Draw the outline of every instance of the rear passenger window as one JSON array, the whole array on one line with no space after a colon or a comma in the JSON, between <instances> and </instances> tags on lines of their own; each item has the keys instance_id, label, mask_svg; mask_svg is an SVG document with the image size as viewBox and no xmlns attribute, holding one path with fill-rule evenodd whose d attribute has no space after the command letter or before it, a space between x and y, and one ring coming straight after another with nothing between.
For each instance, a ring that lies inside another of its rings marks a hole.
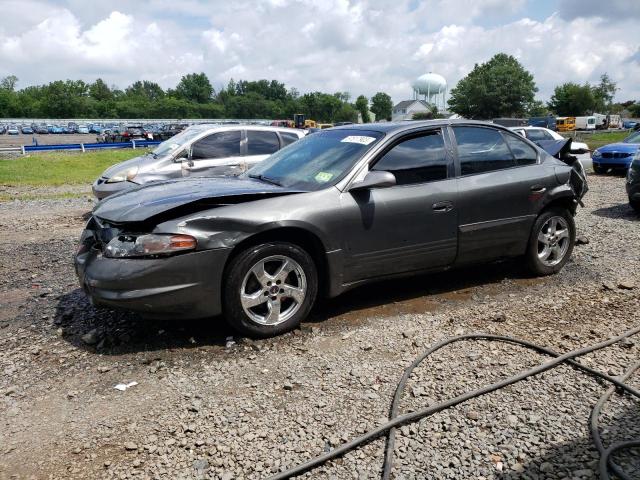
<instances>
[{"instance_id":1,"label":"rear passenger window","mask_svg":"<svg viewBox=\"0 0 640 480\"><path fill-rule=\"evenodd\" d=\"M200 159L211 159L240 156L240 130L231 131L216 133L208 136L198 141L193 145L192 150L191 158L195 160Z\"/></svg>"},{"instance_id":2,"label":"rear passenger window","mask_svg":"<svg viewBox=\"0 0 640 480\"><path fill-rule=\"evenodd\" d=\"M517 137L509 134L503 134L514 157L517 166L531 165L537 163L537 152L534 148Z\"/></svg>"},{"instance_id":3,"label":"rear passenger window","mask_svg":"<svg viewBox=\"0 0 640 480\"><path fill-rule=\"evenodd\" d=\"M283 147L288 145L298 140L299 139L298 135L295 134L290 132L280 132L280 135L282 139L283 143Z\"/></svg>"},{"instance_id":4,"label":"rear passenger window","mask_svg":"<svg viewBox=\"0 0 640 480\"><path fill-rule=\"evenodd\" d=\"M434 131L418 137L414 137L397 144L382 157L374 166L372 170L388 171L395 174L397 185L415 184L445 179L447 178L447 160L441 131Z\"/></svg>"},{"instance_id":5,"label":"rear passenger window","mask_svg":"<svg viewBox=\"0 0 640 480\"><path fill-rule=\"evenodd\" d=\"M266 155L271 154L279 150L279 141L276 133L269 131L259 131L247 130L247 137L248 142L247 149L247 155Z\"/></svg>"},{"instance_id":6,"label":"rear passenger window","mask_svg":"<svg viewBox=\"0 0 640 480\"><path fill-rule=\"evenodd\" d=\"M499 131L490 128L474 127L453 127L458 147L458 156L461 163L461 175L469 175L509 168L516 166L515 161L508 147Z\"/></svg>"}]
</instances>

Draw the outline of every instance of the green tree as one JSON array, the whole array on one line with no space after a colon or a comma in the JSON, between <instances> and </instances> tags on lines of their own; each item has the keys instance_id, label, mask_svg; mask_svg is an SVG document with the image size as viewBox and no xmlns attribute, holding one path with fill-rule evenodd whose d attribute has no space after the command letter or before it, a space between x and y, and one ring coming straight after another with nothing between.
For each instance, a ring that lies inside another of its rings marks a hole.
<instances>
[{"instance_id":1,"label":"green tree","mask_svg":"<svg viewBox=\"0 0 640 480\"><path fill-rule=\"evenodd\" d=\"M538 100L533 100L526 108L525 112L527 116L532 117L539 117L547 115L549 112L547 107L542 101Z\"/></svg>"},{"instance_id":2,"label":"green tree","mask_svg":"<svg viewBox=\"0 0 640 480\"><path fill-rule=\"evenodd\" d=\"M145 80L143 81L137 81L125 89L125 95L135 98L143 99L149 101L156 101L164 97L165 93L163 89L157 83Z\"/></svg>"},{"instance_id":3,"label":"green tree","mask_svg":"<svg viewBox=\"0 0 640 480\"><path fill-rule=\"evenodd\" d=\"M594 100L594 111L602 113L607 113L610 111L615 94L618 89L617 84L610 79L607 73L604 73L600 78L600 83L592 87L592 89Z\"/></svg>"},{"instance_id":4,"label":"green tree","mask_svg":"<svg viewBox=\"0 0 640 480\"><path fill-rule=\"evenodd\" d=\"M363 94L357 97L355 104L356 110L360 113L363 123L370 123L369 109L368 100Z\"/></svg>"},{"instance_id":5,"label":"green tree","mask_svg":"<svg viewBox=\"0 0 640 480\"><path fill-rule=\"evenodd\" d=\"M89 86L89 95L94 99L99 102L107 101L113 99L113 93L106 83L102 79L98 78L96 81Z\"/></svg>"},{"instance_id":6,"label":"green tree","mask_svg":"<svg viewBox=\"0 0 640 480\"><path fill-rule=\"evenodd\" d=\"M412 120L430 120L434 118L434 113L431 111L420 111L422 112L417 112L413 113L412 118Z\"/></svg>"},{"instance_id":7,"label":"green tree","mask_svg":"<svg viewBox=\"0 0 640 480\"><path fill-rule=\"evenodd\" d=\"M450 92L449 106L452 111L467 118L492 119L490 118L512 116L519 117L524 115L526 108L534 99L534 95L537 90L533 77L514 57L503 53L498 53L486 63L474 66L473 70L456 85Z\"/></svg>"},{"instance_id":8,"label":"green tree","mask_svg":"<svg viewBox=\"0 0 640 480\"><path fill-rule=\"evenodd\" d=\"M191 73L182 77L175 90L178 96L187 100L199 103L204 103L210 101L214 95L214 90L208 78L205 73Z\"/></svg>"},{"instance_id":9,"label":"green tree","mask_svg":"<svg viewBox=\"0 0 640 480\"><path fill-rule=\"evenodd\" d=\"M382 119L391 120L393 104L390 96L383 92L377 92L371 99L371 110L376 116L377 121Z\"/></svg>"},{"instance_id":10,"label":"green tree","mask_svg":"<svg viewBox=\"0 0 640 480\"><path fill-rule=\"evenodd\" d=\"M10 75L6 77L5 77L1 80L0 81L0 89L7 90L12 92L14 91L18 81L18 78L14 75Z\"/></svg>"},{"instance_id":11,"label":"green tree","mask_svg":"<svg viewBox=\"0 0 640 480\"><path fill-rule=\"evenodd\" d=\"M568 82L556 87L548 105L549 109L558 115L565 116L582 116L593 112L595 105L595 101L592 87L587 83L580 85L572 82Z\"/></svg>"},{"instance_id":12,"label":"green tree","mask_svg":"<svg viewBox=\"0 0 640 480\"><path fill-rule=\"evenodd\" d=\"M630 111L630 113L633 118L637 118L640 117L640 103L634 103L626 108Z\"/></svg>"}]
</instances>

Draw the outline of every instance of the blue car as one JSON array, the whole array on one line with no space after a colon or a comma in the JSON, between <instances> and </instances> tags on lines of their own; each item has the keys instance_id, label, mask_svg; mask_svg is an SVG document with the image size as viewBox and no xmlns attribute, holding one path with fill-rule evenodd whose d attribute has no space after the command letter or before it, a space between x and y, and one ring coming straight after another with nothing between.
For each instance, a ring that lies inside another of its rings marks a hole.
<instances>
[{"instance_id":1,"label":"blue car","mask_svg":"<svg viewBox=\"0 0 640 480\"><path fill-rule=\"evenodd\" d=\"M608 144L593 151L592 155L593 169L595 173L605 173L609 170L628 170L635 154L640 148L640 131L632 134L619 143Z\"/></svg>"}]
</instances>

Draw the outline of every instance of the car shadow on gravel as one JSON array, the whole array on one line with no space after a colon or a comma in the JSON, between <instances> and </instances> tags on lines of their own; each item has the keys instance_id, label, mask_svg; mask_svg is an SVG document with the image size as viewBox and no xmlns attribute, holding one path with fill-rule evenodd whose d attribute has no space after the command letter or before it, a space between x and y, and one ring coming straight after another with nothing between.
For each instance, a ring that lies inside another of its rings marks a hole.
<instances>
[{"instance_id":1,"label":"car shadow on gravel","mask_svg":"<svg viewBox=\"0 0 640 480\"><path fill-rule=\"evenodd\" d=\"M79 288L59 298L53 323L59 328L59 334L67 341L76 347L101 354L116 355L148 351L191 348L201 347L205 345L216 346L224 346L227 337L234 334L221 318L198 320L147 320L134 313L93 306L89 302L84 292Z\"/></svg>"},{"instance_id":2,"label":"car shadow on gravel","mask_svg":"<svg viewBox=\"0 0 640 480\"><path fill-rule=\"evenodd\" d=\"M545 475L552 475L548 478L597 478L599 456L591 437L587 435L568 442L557 444L547 449L545 454L530 460L520 469L503 473L498 478L505 480L528 480L538 478L547 478ZM628 408L616 409L616 414L605 404L600 420L599 429L605 447L609 447L612 443L640 439L640 409L637 402L632 405L627 401ZM640 479L640 449L636 448L622 451L612 458L630 478ZM564 436L570 436L569 431Z\"/></svg>"},{"instance_id":3,"label":"car shadow on gravel","mask_svg":"<svg viewBox=\"0 0 640 480\"><path fill-rule=\"evenodd\" d=\"M620 219L640 221L640 214L635 211L628 203L621 204L600 208L592 211L593 214L600 217L614 219Z\"/></svg>"},{"instance_id":4,"label":"car shadow on gravel","mask_svg":"<svg viewBox=\"0 0 640 480\"><path fill-rule=\"evenodd\" d=\"M500 290L505 280L527 285L541 281L529 277L518 260L511 260L436 274L407 277L364 285L335 298L319 301L309 317L303 324L303 329L336 317L342 317L337 322L349 326L372 317L404 312L411 313L425 313L451 301L474 300L474 287L483 286L482 295ZM82 289L77 289L60 297L56 309L54 322L63 338L75 346L97 353L111 355L159 350L201 347L206 345L224 347L229 336L240 342L234 331L227 325L222 317L200 320L146 320L135 314L91 305ZM285 335L264 342L276 343L289 341ZM345 320L342 315L347 313L350 317Z\"/></svg>"},{"instance_id":5,"label":"car shadow on gravel","mask_svg":"<svg viewBox=\"0 0 640 480\"><path fill-rule=\"evenodd\" d=\"M367 284L349 291L338 297L321 301L306 322L318 323L334 317L349 313L351 317L369 317L376 314L371 310L380 307L379 315L388 315L392 313L387 307L395 306L398 311L404 313L425 313L436 308L443 302L471 300L476 299L475 295L484 295L497 292L505 281L523 285L534 284L543 280L536 278L532 278L526 271L520 259L511 259L503 261L443 272L404 277ZM474 290L478 287L485 287L482 292Z\"/></svg>"}]
</instances>

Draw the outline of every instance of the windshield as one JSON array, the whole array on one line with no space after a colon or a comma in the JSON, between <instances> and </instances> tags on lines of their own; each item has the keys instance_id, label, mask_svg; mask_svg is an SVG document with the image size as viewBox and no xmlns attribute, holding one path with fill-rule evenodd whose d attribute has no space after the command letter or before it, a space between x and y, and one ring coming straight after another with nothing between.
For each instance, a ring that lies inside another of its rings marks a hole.
<instances>
[{"instance_id":1,"label":"windshield","mask_svg":"<svg viewBox=\"0 0 640 480\"><path fill-rule=\"evenodd\" d=\"M623 140L624 143L640 143L640 132L635 132Z\"/></svg>"},{"instance_id":2,"label":"windshield","mask_svg":"<svg viewBox=\"0 0 640 480\"><path fill-rule=\"evenodd\" d=\"M320 190L336 183L343 178L363 155L384 135L380 132L356 129L343 129L339 130L327 130L315 133L295 142L272 155L267 159L250 169L247 175L252 178L259 178L265 181L286 187L310 191Z\"/></svg>"},{"instance_id":3,"label":"windshield","mask_svg":"<svg viewBox=\"0 0 640 480\"><path fill-rule=\"evenodd\" d=\"M157 157L167 155L176 151L191 140L199 135L203 132L203 128L189 128L163 142L155 149L151 152Z\"/></svg>"}]
</instances>

